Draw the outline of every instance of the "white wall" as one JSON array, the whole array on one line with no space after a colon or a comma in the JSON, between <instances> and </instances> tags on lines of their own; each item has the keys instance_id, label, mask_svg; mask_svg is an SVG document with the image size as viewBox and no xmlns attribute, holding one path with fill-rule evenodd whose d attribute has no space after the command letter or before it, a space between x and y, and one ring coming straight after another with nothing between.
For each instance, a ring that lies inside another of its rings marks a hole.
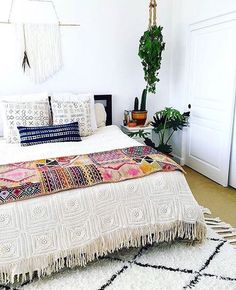
<instances>
[{"instance_id":1,"label":"white wall","mask_svg":"<svg viewBox=\"0 0 236 290\"><path fill-rule=\"evenodd\" d=\"M172 36L172 52L171 61L170 92L170 105L174 106L183 111L188 109L188 101L186 93L187 81L186 70L187 50L188 38L187 34L189 25L196 22L234 11L236 11L236 0L231 0L174 0L173 6ZM175 135L173 142L175 150L175 154L184 164L184 155L185 145L182 138L182 134L180 133Z\"/></svg>"},{"instance_id":2,"label":"white wall","mask_svg":"<svg viewBox=\"0 0 236 290\"><path fill-rule=\"evenodd\" d=\"M114 123L121 124L124 109L132 109L134 97L140 96L144 85L142 66L137 55L139 39L148 24L148 0L54 0L61 22L80 22L80 27L61 27L63 58L63 69L52 78L43 84L35 85L23 74L18 56L16 37L13 25L0 24L1 43L0 48L0 96L5 95L46 91L91 91L95 93L111 93L114 97ZM169 85L171 37L171 22L172 0L159 0L158 5L158 14L159 22L164 28L164 38L168 45L164 55L157 96L149 96L148 101L149 117L156 111L169 103ZM55 21L55 17L49 3L34 3L28 0L15 0L12 20L19 21ZM0 20L6 20L9 8L10 0L0 0Z\"/></svg>"}]
</instances>

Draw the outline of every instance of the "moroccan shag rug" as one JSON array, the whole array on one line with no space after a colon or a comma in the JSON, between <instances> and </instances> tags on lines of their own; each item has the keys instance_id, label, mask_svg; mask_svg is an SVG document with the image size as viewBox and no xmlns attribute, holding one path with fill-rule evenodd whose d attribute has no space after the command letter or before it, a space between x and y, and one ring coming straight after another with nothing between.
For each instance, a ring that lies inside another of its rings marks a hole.
<instances>
[{"instance_id":1,"label":"moroccan shag rug","mask_svg":"<svg viewBox=\"0 0 236 290\"><path fill-rule=\"evenodd\" d=\"M1 290L17 289L28 290L136 290L177 290L184 289L207 290L230 290L236 289L236 250L234 246L236 235L235 229L222 222L217 218L206 217L208 228L207 240L202 244L187 245L183 242L171 244L162 244L143 247L136 249L126 249L102 258L90 264L84 268L66 269L50 277L39 280L30 281L20 286L14 287L0 285ZM204 212L210 214L206 209Z\"/></svg>"}]
</instances>

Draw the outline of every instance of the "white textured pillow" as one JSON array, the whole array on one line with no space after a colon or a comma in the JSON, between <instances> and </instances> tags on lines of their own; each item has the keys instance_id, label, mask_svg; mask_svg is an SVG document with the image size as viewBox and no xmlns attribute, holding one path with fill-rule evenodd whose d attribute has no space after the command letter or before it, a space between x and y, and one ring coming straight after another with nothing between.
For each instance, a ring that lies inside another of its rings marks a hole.
<instances>
[{"instance_id":1,"label":"white textured pillow","mask_svg":"<svg viewBox=\"0 0 236 290\"><path fill-rule=\"evenodd\" d=\"M106 120L107 116L104 105L100 103L96 103L95 106L95 111L97 127L99 128L101 127L105 127L106 125Z\"/></svg>"},{"instance_id":2,"label":"white textured pillow","mask_svg":"<svg viewBox=\"0 0 236 290\"><path fill-rule=\"evenodd\" d=\"M3 126L4 122L2 116L3 112L2 114L2 106L1 102L3 101L8 102L47 102L48 100L48 93L46 92L42 92L40 93L32 94L28 94L20 95L22 94L14 95L0 96L0 110L1 114L0 115L0 136L1 136L5 135Z\"/></svg>"},{"instance_id":3,"label":"white textured pillow","mask_svg":"<svg viewBox=\"0 0 236 290\"><path fill-rule=\"evenodd\" d=\"M58 93L54 92L56 93L51 94L51 97L52 101L57 101L64 102L62 101L69 102L73 102L84 101L89 100L90 106L90 115L92 128L93 132L97 129L96 118L95 114L94 101L94 96L92 93L88 93L80 94L69 92L64 92Z\"/></svg>"},{"instance_id":4,"label":"white textured pillow","mask_svg":"<svg viewBox=\"0 0 236 290\"><path fill-rule=\"evenodd\" d=\"M20 140L18 131L16 126L44 126L49 125L49 115L48 102L7 102L3 101L1 105L2 105L2 111L4 130L4 137L8 143L18 143Z\"/></svg>"},{"instance_id":5,"label":"white textured pillow","mask_svg":"<svg viewBox=\"0 0 236 290\"><path fill-rule=\"evenodd\" d=\"M78 122L79 124L80 135L83 137L91 135L94 131L92 127L90 105L90 101L89 99L85 100L82 100L74 102L70 101L71 102L61 101L55 101L52 97L51 102L53 117L53 124L56 125L65 124L74 122Z\"/></svg>"}]
</instances>

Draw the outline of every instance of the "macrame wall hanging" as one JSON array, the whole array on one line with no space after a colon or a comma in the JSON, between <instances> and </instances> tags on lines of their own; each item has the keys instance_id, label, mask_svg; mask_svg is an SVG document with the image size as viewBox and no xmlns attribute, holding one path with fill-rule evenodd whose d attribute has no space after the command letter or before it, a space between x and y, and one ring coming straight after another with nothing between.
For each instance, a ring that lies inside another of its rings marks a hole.
<instances>
[{"instance_id":1,"label":"macrame wall hanging","mask_svg":"<svg viewBox=\"0 0 236 290\"><path fill-rule=\"evenodd\" d=\"M21 43L21 52L22 66L23 72L27 74L33 82L37 83L41 83L45 81L59 71L62 66L62 58L61 47L60 30L58 24L47 24L29 23L25 23L27 24L17 25L18 37Z\"/></svg>"},{"instance_id":2,"label":"macrame wall hanging","mask_svg":"<svg viewBox=\"0 0 236 290\"><path fill-rule=\"evenodd\" d=\"M57 19L57 23L48 24L38 23L33 23L15 24L17 33L18 39L20 43L21 51L21 58L22 68L23 72L27 74L33 82L37 83L41 83L45 81L59 71L62 66L61 38L60 35L60 26L79 26L79 24L70 24L68 23L64 24L60 22L53 0L28 0L33 1L46 2L51 3L55 13ZM13 0L12 0L9 15L7 22L0 22L6 24L11 24L11 16L13 5Z\"/></svg>"}]
</instances>

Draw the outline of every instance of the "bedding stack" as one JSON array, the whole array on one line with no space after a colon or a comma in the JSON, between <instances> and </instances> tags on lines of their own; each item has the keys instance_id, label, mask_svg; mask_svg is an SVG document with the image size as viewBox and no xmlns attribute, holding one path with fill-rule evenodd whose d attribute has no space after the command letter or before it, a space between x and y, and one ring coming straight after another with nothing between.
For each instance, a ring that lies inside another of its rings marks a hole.
<instances>
[{"instance_id":1,"label":"bedding stack","mask_svg":"<svg viewBox=\"0 0 236 290\"><path fill-rule=\"evenodd\" d=\"M41 94L18 96L11 96L3 98L1 102L1 113L3 121L3 130L6 141L11 144L20 142L21 146L26 146L40 144L40 140L43 143L57 142L81 141L80 136L85 137L93 134L97 128L93 95L91 94L75 94L69 93L53 94L50 98L46 92ZM68 130L72 126L74 138ZM75 125L76 121L78 125L78 129L75 133ZM33 142L24 142L27 140L32 141ZM57 124L63 127L56 127Z\"/></svg>"},{"instance_id":2,"label":"bedding stack","mask_svg":"<svg viewBox=\"0 0 236 290\"><path fill-rule=\"evenodd\" d=\"M148 146L144 146L124 134L115 126L97 128L96 119L100 125L105 123L100 116L95 116L95 108L93 100L90 95L52 95L50 103L46 101L46 106L39 109L37 101L16 105L18 109L10 110L5 101L5 123L4 132L6 139L0 146L7 153L0 156L0 204L0 282L5 283L12 283L17 279L23 281L31 279L35 273L40 277L51 274L65 267L83 266L98 257L125 247L135 247L156 242L170 242L180 239L190 241L202 241L207 233L203 215L188 186L181 167L169 158L157 152ZM77 140L63 140L65 132ZM7 162L6 155L12 162ZM98 112L103 112L100 106Z\"/></svg>"}]
</instances>

